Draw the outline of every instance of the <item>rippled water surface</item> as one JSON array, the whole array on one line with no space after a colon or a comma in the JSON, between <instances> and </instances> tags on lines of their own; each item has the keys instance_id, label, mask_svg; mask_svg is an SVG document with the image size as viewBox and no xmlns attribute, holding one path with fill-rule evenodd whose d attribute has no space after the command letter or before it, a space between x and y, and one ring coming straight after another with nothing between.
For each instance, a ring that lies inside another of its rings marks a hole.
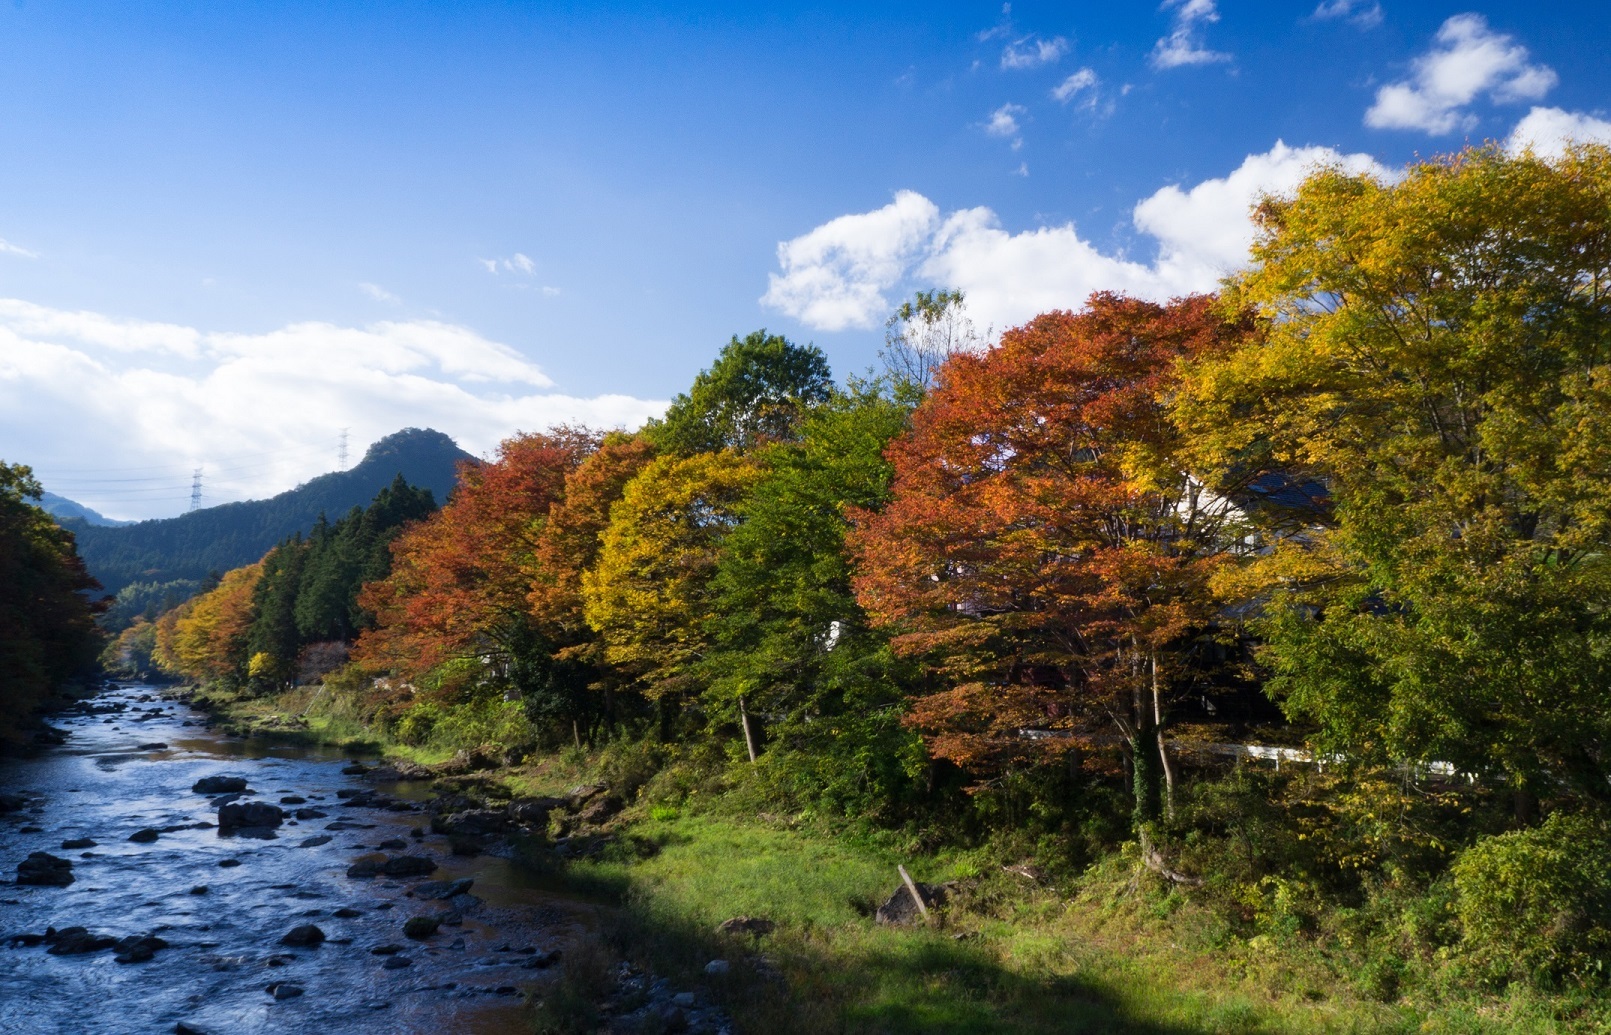
<instances>
[{"instance_id":1,"label":"rippled water surface","mask_svg":"<svg viewBox=\"0 0 1611 1035\"><path fill-rule=\"evenodd\" d=\"M363 783L339 772L347 760L338 754L256 741L229 740L205 730L199 715L138 685L103 694L95 703L126 702L129 710L115 715L77 715L59 720L68 742L34 758L0 762L0 791L39 796L27 811L0 817L0 879L9 880L28 853L42 850L72 861L76 882L66 888L0 885L0 938L76 925L113 937L155 933L171 944L148 963L117 964L109 951L66 957L0 940L0 1032L127 1034L172 1032L179 1021L205 1032L464 1032L494 1035L523 1031L519 998L508 993L543 977L520 966L530 950L557 947L581 915L571 904L532 889L500 858L454 859L438 836L415 841L412 828L428 826L426 814L343 807L335 791ZM409 853L428 853L442 864L434 879L473 877L480 904L425 942L402 937L403 920L442 909L407 896L411 881L348 879L344 873L351 860L392 837L406 839ZM175 831L143 845L127 840L136 830L217 821L208 797L190 790L198 778L218 774L245 776L258 801L298 795L329 817L288 823L269 840L225 835L213 828ZM316 948L288 949L278 941L293 925L316 923L331 940ZM385 971L371 947L401 943L412 966ZM264 988L287 981L306 990L301 997L276 1001ZM399 797L419 797L421 785L404 785L379 789ZM320 847L298 847L303 840L328 831L333 839ZM91 849L63 850L64 839L95 839ZM341 906L362 911L356 919L331 916ZM340 829L346 823L374 824L369 829Z\"/></svg>"}]
</instances>

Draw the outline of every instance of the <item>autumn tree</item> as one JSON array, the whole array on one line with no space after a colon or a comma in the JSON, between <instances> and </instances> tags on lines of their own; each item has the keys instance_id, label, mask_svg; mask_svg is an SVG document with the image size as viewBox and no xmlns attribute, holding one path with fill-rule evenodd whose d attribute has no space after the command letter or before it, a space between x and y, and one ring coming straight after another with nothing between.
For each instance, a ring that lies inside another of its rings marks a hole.
<instances>
[{"instance_id":1,"label":"autumn tree","mask_svg":"<svg viewBox=\"0 0 1611 1035\"><path fill-rule=\"evenodd\" d=\"M734 335L710 369L701 372L688 392L674 398L663 418L650 422L643 433L662 452L686 455L727 449L746 451L765 441L789 438L806 410L827 398L832 386L831 373L824 354L814 346L801 346L760 329L741 339Z\"/></svg>"},{"instance_id":2,"label":"autumn tree","mask_svg":"<svg viewBox=\"0 0 1611 1035\"><path fill-rule=\"evenodd\" d=\"M1180 420L1208 472L1271 465L1325 479L1335 500L1334 525L1278 551L1239 580L1243 591L1276 594L1264 627L1273 688L1293 716L1315 725L1318 746L1364 765L1439 760L1513 784L1523 796L1557 786L1607 800L1611 737L1611 510L1611 241L1604 224L1611 202L1611 150L1586 146L1553 161L1486 148L1415 166L1398 183L1322 170L1289 198L1263 204L1254 266L1237 279L1230 298L1259 311L1266 333L1195 367L1182 398Z\"/></svg>"},{"instance_id":3,"label":"autumn tree","mask_svg":"<svg viewBox=\"0 0 1611 1035\"><path fill-rule=\"evenodd\" d=\"M549 657L533 660L542 670L531 672L528 708L533 718L570 716L574 724L582 715L608 719L615 710L616 673L605 661L602 642L584 618L583 574L595 565L612 507L622 496L626 487L655 456L654 448L644 437L617 433L606 436L598 449L566 475L562 498L552 504L524 573L529 581L528 602L537 630L552 649Z\"/></svg>"},{"instance_id":4,"label":"autumn tree","mask_svg":"<svg viewBox=\"0 0 1611 1035\"><path fill-rule=\"evenodd\" d=\"M1160 774L1170 775L1163 737L1172 701L1193 675L1193 650L1216 610L1206 586L1234 539L1234 510L1185 473L1167 407L1179 360L1220 351L1248 330L1217 315L1209 298L1198 297L1163 306L1110 294L1096 294L1082 313L1052 312L1008 333L990 353L952 355L939 371L935 387L913 416L911 431L890 445L894 497L882 512L861 514L851 543L857 559L856 595L875 623L893 631L896 650L932 661L949 688L914 700L910 720L928 734L933 753L976 771L1062 743L1057 734L1088 737L1104 727L1121 733L1131 761L1138 823L1159 814Z\"/></svg>"},{"instance_id":5,"label":"autumn tree","mask_svg":"<svg viewBox=\"0 0 1611 1035\"><path fill-rule=\"evenodd\" d=\"M601 537L597 563L582 576L583 613L588 624L601 638L605 660L634 679L638 688L651 699L686 697L693 689L692 666L708 649L706 624L712 615L713 597L710 584L724 540L737 523L739 507L765 469L754 459L731 451L663 456L649 463L625 488Z\"/></svg>"},{"instance_id":6,"label":"autumn tree","mask_svg":"<svg viewBox=\"0 0 1611 1035\"><path fill-rule=\"evenodd\" d=\"M446 662L470 658L486 659L495 676L509 677L512 664L547 646L537 641L528 601L532 560L549 509L562 495L566 477L598 445L593 432L562 428L547 433L518 435L502 443L493 462L464 464L458 487L450 501L434 514L404 531L392 545L392 571L384 580L367 585L358 599L359 606L376 614L377 626L361 635L354 655L372 667L417 677Z\"/></svg>"},{"instance_id":7,"label":"autumn tree","mask_svg":"<svg viewBox=\"0 0 1611 1035\"><path fill-rule=\"evenodd\" d=\"M263 570L262 561L226 572L217 586L188 602L175 612L172 623L159 621L157 629L158 660L171 672L199 683L213 683L234 687L244 684L251 674L250 632L255 613L254 590Z\"/></svg>"}]
</instances>

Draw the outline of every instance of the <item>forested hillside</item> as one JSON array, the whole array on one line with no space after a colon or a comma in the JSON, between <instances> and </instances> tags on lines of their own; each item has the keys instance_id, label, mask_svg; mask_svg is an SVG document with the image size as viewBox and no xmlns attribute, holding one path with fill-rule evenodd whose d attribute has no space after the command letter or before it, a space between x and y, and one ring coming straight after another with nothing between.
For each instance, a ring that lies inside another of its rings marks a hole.
<instances>
[{"instance_id":1,"label":"forested hillside","mask_svg":"<svg viewBox=\"0 0 1611 1035\"><path fill-rule=\"evenodd\" d=\"M162 597L162 585L180 580L198 585L211 572L221 572L255 560L288 535L309 533L322 513L333 518L365 504L400 475L410 484L429 490L438 502L445 500L455 484L458 462L472 458L444 434L432 430L406 429L373 443L361 462L349 470L319 476L298 487L265 500L225 504L167 519L147 521L115 529L72 523L86 566L109 592L116 594L137 583L146 585L134 595ZM144 605L119 610L144 611Z\"/></svg>"}]
</instances>

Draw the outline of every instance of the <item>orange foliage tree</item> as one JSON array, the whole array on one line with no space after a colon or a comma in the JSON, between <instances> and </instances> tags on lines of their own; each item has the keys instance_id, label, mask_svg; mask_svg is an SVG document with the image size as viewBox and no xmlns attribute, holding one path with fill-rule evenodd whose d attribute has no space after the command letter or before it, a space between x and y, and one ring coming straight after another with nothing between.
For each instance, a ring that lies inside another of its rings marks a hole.
<instances>
[{"instance_id":1,"label":"orange foliage tree","mask_svg":"<svg viewBox=\"0 0 1611 1035\"><path fill-rule=\"evenodd\" d=\"M1175 460L1179 440L1165 409L1179 360L1222 349L1248 331L1217 316L1209 297L1194 297L1166 306L1104 293L1093 295L1085 313L1052 312L1004 335L997 349L954 355L940 368L937 386L914 414L912 427L887 453L895 468L893 500L881 513L861 513L851 541L858 565L856 596L876 624L891 628L896 651L932 659L949 688L914 700L908 720L927 734L932 752L978 772L1042 748L1087 742L1100 725L1121 732L1133 767L1138 824L1159 812L1160 776L1170 776L1161 734L1173 692L1188 674L1192 644L1215 614L1207 583L1235 538L1236 510L1186 474Z\"/></svg>"},{"instance_id":2,"label":"orange foliage tree","mask_svg":"<svg viewBox=\"0 0 1611 1035\"><path fill-rule=\"evenodd\" d=\"M262 574L262 562L231 570L224 575L218 586L163 616L156 626L156 660L168 671L196 681L239 685L245 681L249 664L248 637L254 614L254 590Z\"/></svg>"},{"instance_id":3,"label":"orange foliage tree","mask_svg":"<svg viewBox=\"0 0 1611 1035\"><path fill-rule=\"evenodd\" d=\"M547 433L518 435L501 443L495 461L462 465L459 484L450 501L428 519L410 527L392 545L392 574L364 588L358 602L376 616L377 627L362 633L353 654L368 667L415 678L448 661L474 657L486 659L495 672L506 672L511 662L530 648L532 632L528 600L532 560L550 507L562 497L566 478L598 445L597 435L585 430L562 428Z\"/></svg>"}]
</instances>

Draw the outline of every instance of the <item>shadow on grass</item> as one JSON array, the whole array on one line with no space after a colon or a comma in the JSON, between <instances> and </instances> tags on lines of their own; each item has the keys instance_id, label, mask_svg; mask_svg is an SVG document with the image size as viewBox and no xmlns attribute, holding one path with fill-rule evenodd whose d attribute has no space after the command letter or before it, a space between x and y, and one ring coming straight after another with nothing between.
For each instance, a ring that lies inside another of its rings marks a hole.
<instances>
[{"instance_id":1,"label":"shadow on grass","mask_svg":"<svg viewBox=\"0 0 1611 1035\"><path fill-rule=\"evenodd\" d=\"M576 867L533 843L522 859L550 889L609 906L600 935L610 954L670 982L674 989L703 991L731 1017L737 1031L773 1035L792 1032L971 1035L975 1033L1134 1033L1138 1035L1201 1035L1209 1031L1260 1031L1258 1023L1224 1026L1222 1017L1186 1026L1142 1018L1124 995L1099 981L1066 974L1027 974L1006 964L991 946L975 937L958 937L940 927L888 928L869 921L818 928L787 926L766 937L725 934L672 914L633 878L629 861L608 868ZM677 839L641 838L657 852ZM728 961L726 973L706 973L711 960Z\"/></svg>"}]
</instances>

